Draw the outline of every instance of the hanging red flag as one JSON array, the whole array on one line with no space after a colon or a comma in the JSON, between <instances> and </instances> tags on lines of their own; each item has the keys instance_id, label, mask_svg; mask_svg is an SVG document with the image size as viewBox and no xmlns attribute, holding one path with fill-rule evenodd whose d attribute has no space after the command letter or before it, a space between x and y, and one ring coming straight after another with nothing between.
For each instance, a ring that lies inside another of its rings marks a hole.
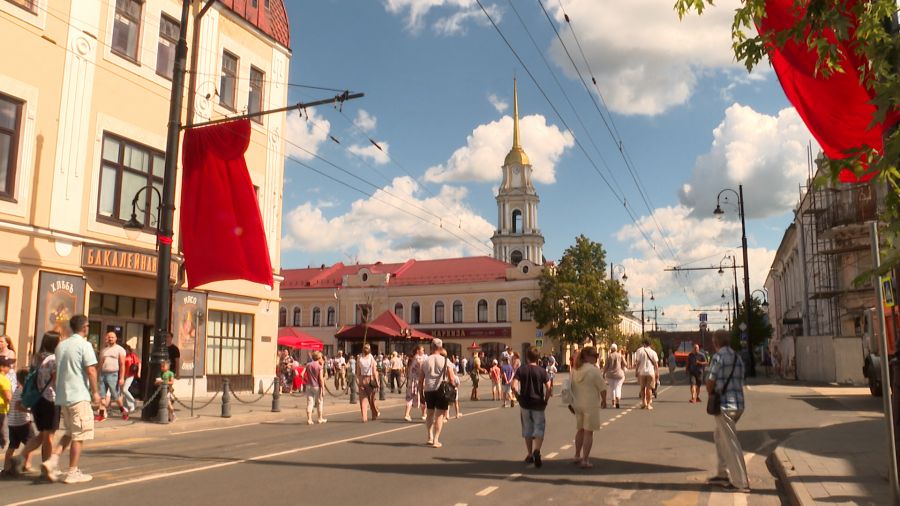
<instances>
[{"instance_id":1,"label":"hanging red flag","mask_svg":"<svg viewBox=\"0 0 900 506\"><path fill-rule=\"evenodd\" d=\"M183 174L180 215L181 238L189 289L215 281L241 279L273 286L273 275L267 243L256 194L243 156L250 142L251 128L249 119L186 130L184 137L183 154Z\"/></svg>"},{"instance_id":2,"label":"hanging red flag","mask_svg":"<svg viewBox=\"0 0 900 506\"><path fill-rule=\"evenodd\" d=\"M825 30L822 34L832 44L840 47L842 54L838 63L843 72L833 72L826 78L817 69L818 56L814 48L790 39L781 47L770 46L771 60L785 93L828 158L838 161L852 157L855 151L870 148L883 153L883 131L898 120L896 113L889 114L886 122L873 124L876 108L871 102L875 93L859 70L868 68L868 61L853 49L855 29L851 29L850 40L839 40L831 30ZM776 33L792 28L802 21L806 11L806 5L795 6L795 0L767 0L766 13L758 27L761 34ZM867 181L877 174L869 173L859 179L850 169L843 169L838 177L843 182ZM848 0L846 4L848 9L858 0Z\"/></svg>"}]
</instances>

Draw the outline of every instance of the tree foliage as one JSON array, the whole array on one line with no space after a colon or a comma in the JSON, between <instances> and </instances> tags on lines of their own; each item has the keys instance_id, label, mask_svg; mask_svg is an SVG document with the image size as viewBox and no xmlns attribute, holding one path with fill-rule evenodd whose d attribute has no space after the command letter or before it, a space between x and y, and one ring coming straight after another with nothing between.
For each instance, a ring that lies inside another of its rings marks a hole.
<instances>
[{"instance_id":1,"label":"tree foliage","mask_svg":"<svg viewBox=\"0 0 900 506\"><path fill-rule=\"evenodd\" d=\"M772 336L773 329L768 320L768 313L756 298L751 298L751 308L748 341L750 347L756 346L764 342ZM740 336L740 324L746 322L745 311L746 304L742 303L738 309L736 322L732 322L732 347L735 349L741 349Z\"/></svg>"},{"instance_id":2,"label":"tree foliage","mask_svg":"<svg viewBox=\"0 0 900 506\"><path fill-rule=\"evenodd\" d=\"M548 336L557 339L562 343L583 343L589 339L595 346L601 337L619 324L622 314L627 308L627 293L620 283L610 279L607 275L606 252L601 245L580 234L576 239L575 244L566 249L557 267L545 269L540 280L541 297L531 303L536 322L545 329Z\"/></svg>"},{"instance_id":3,"label":"tree foliage","mask_svg":"<svg viewBox=\"0 0 900 506\"><path fill-rule=\"evenodd\" d=\"M900 104L900 82L897 65L900 52L900 38L891 21L897 10L896 0L795 0L795 5L807 7L800 23L788 29L760 35L756 27L765 14L766 0L742 0L740 7L736 9L732 26L732 46L736 59L750 71L768 56L768 47L783 47L786 42L793 41L815 49L818 56L817 71L825 77L842 70L840 63L842 52L841 46L831 43L826 34L829 30L840 40L855 40L850 46L857 55L865 57L869 64L861 73L874 92L877 111L875 121L881 121ZM881 273L900 265L900 170L900 129L893 128L885 139L883 156L870 148L861 149L846 160L829 160L830 175L835 181L841 169L851 169L859 175L869 171L878 171L880 180L884 182L888 190L883 220L887 225L883 238L889 246L885 248ZM674 6L677 13L682 18L692 11L702 14L705 9L713 6L714 0L676 0Z\"/></svg>"}]
</instances>

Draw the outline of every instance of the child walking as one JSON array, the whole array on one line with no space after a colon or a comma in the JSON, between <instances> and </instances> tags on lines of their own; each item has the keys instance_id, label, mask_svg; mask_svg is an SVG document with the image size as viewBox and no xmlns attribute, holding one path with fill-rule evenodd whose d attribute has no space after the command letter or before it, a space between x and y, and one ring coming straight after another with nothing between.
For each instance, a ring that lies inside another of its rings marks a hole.
<instances>
[{"instance_id":1,"label":"child walking","mask_svg":"<svg viewBox=\"0 0 900 506\"><path fill-rule=\"evenodd\" d=\"M23 473L30 471L29 467L31 452L26 453L18 458L14 463L22 465L14 465L13 455L20 446L25 446L34 435L30 411L21 404L21 399L28 370L23 369L16 372L17 386L11 397L7 420L9 435L9 444L5 453L4 464L4 474L8 476L17 476Z\"/></svg>"}]
</instances>

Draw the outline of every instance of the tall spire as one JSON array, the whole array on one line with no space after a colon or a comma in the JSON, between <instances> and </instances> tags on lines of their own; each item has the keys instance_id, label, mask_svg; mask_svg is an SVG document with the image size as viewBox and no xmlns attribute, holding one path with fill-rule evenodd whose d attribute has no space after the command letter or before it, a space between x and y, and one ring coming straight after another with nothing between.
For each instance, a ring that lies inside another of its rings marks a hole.
<instances>
[{"instance_id":1,"label":"tall spire","mask_svg":"<svg viewBox=\"0 0 900 506\"><path fill-rule=\"evenodd\" d=\"M527 155L522 148L520 144L519 127L518 101L517 96L517 81L514 77L514 94L513 127L513 144L511 150L506 156L504 164L507 165L515 164L522 165L530 165L530 161Z\"/></svg>"},{"instance_id":2,"label":"tall spire","mask_svg":"<svg viewBox=\"0 0 900 506\"><path fill-rule=\"evenodd\" d=\"M513 129L514 127L513 136L513 149L521 149L519 142L519 116L518 111L517 88L517 81L514 76L514 101L513 122L514 120Z\"/></svg>"}]
</instances>

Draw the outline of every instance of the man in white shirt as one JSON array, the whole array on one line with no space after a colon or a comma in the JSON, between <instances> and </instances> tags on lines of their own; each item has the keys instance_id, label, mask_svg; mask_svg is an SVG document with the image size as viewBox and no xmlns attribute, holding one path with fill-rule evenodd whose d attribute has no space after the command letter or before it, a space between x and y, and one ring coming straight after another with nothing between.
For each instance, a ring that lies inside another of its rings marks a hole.
<instances>
[{"instance_id":1,"label":"man in white shirt","mask_svg":"<svg viewBox=\"0 0 900 506\"><path fill-rule=\"evenodd\" d=\"M658 375L659 361L657 353L651 348L649 339L644 339L642 343L642 347L638 349L634 356L636 372L641 390L642 408L652 410L652 390L655 386Z\"/></svg>"},{"instance_id":2,"label":"man in white shirt","mask_svg":"<svg viewBox=\"0 0 900 506\"><path fill-rule=\"evenodd\" d=\"M100 382L99 386L101 399L101 404L98 415L94 417L96 421L104 421L107 417L108 408L111 403L111 399L115 401L119 408L124 420L128 421L128 410L123 406L122 395L122 388L124 384L125 362L126 353L123 347L117 344L118 335L111 331L106 334L106 345L100 353Z\"/></svg>"},{"instance_id":3,"label":"man in white shirt","mask_svg":"<svg viewBox=\"0 0 900 506\"><path fill-rule=\"evenodd\" d=\"M338 350L338 356L334 358L334 377L335 387L339 392L342 391L346 388L346 361L344 357L343 350Z\"/></svg>"}]
</instances>

